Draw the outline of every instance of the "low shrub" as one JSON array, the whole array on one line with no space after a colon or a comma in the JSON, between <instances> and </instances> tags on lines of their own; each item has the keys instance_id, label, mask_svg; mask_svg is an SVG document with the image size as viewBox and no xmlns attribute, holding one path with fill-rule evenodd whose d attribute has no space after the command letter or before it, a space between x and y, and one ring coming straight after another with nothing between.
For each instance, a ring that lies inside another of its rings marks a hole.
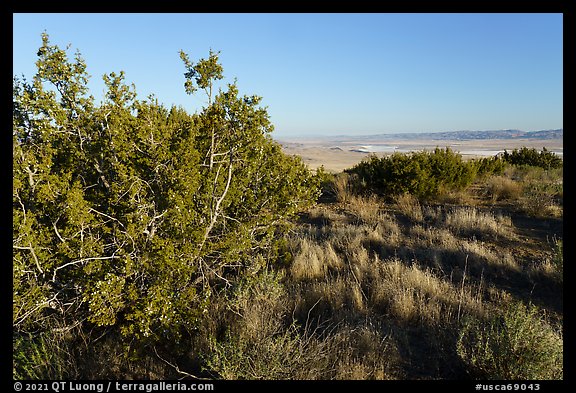
<instances>
[{"instance_id":1,"label":"low shrub","mask_svg":"<svg viewBox=\"0 0 576 393\"><path fill-rule=\"evenodd\" d=\"M501 175L504 171L506 166L506 162L499 156L494 156L492 157L483 157L476 160L471 161L476 167L478 176Z\"/></svg>"},{"instance_id":2,"label":"low shrub","mask_svg":"<svg viewBox=\"0 0 576 393\"><path fill-rule=\"evenodd\" d=\"M523 195L519 205L522 211L528 215L533 217L544 218L554 217L555 218L562 217L563 215L562 197L560 195L560 191L556 191L554 186L543 184L531 183L525 185Z\"/></svg>"},{"instance_id":3,"label":"low shrub","mask_svg":"<svg viewBox=\"0 0 576 393\"><path fill-rule=\"evenodd\" d=\"M500 173L504 166L499 158L464 161L463 162L461 155L448 148L443 149L437 148L433 152L427 151L416 152L409 154L395 153L389 156L379 157L374 155L346 171L359 176L355 187L363 192L389 196L399 195L409 193L421 198L429 198L448 191L465 189L473 182L479 172L484 175L494 172Z\"/></svg>"},{"instance_id":4,"label":"low shrub","mask_svg":"<svg viewBox=\"0 0 576 393\"><path fill-rule=\"evenodd\" d=\"M563 347L561 334L546 322L541 316L538 308L532 305L526 306L521 303L512 303L505 312L486 321L475 319L470 319L464 324L457 342L457 353L467 366L469 371L472 376L479 379L520 380L563 379Z\"/></svg>"},{"instance_id":5,"label":"low shrub","mask_svg":"<svg viewBox=\"0 0 576 393\"><path fill-rule=\"evenodd\" d=\"M522 147L521 149L514 149L510 154L505 150L502 156L503 160L513 165L524 165L540 167L546 169L562 168L563 164L562 159L552 152L548 151L544 146L542 151L538 152L535 148Z\"/></svg>"}]
</instances>

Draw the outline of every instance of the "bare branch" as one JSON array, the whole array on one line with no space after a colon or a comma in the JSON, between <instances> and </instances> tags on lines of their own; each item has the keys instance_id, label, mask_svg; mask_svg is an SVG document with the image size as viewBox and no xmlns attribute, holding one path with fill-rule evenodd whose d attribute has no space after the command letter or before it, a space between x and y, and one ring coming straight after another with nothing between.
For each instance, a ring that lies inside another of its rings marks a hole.
<instances>
[{"instance_id":1,"label":"bare branch","mask_svg":"<svg viewBox=\"0 0 576 393\"><path fill-rule=\"evenodd\" d=\"M56 225L60 218L59 216L54 223L53 221L53 227L57 236L60 240L62 243L66 244L66 242L62 237L59 232Z\"/></svg>"},{"instance_id":2,"label":"bare branch","mask_svg":"<svg viewBox=\"0 0 576 393\"><path fill-rule=\"evenodd\" d=\"M26 222L26 211L25 206L22 201L18 192L17 191L16 196L20 205L22 209L23 215L23 220L22 224L23 226Z\"/></svg>"},{"instance_id":3,"label":"bare branch","mask_svg":"<svg viewBox=\"0 0 576 393\"><path fill-rule=\"evenodd\" d=\"M26 247L13 245L13 248L16 249L28 250L32 252L31 253L35 261L37 267L41 274L44 274L44 272L41 267L39 263L39 261L35 253L31 243L30 242L28 247Z\"/></svg>"},{"instance_id":4,"label":"bare branch","mask_svg":"<svg viewBox=\"0 0 576 393\"><path fill-rule=\"evenodd\" d=\"M117 222L124 228L125 228L121 221L104 213L98 211L92 208L89 208L89 211L99 214Z\"/></svg>"},{"instance_id":5,"label":"bare branch","mask_svg":"<svg viewBox=\"0 0 576 393\"><path fill-rule=\"evenodd\" d=\"M237 222L238 224L242 224L242 222L232 217L231 217L224 215L223 216L224 218L229 220Z\"/></svg>"},{"instance_id":6,"label":"bare branch","mask_svg":"<svg viewBox=\"0 0 576 393\"><path fill-rule=\"evenodd\" d=\"M118 259L121 257L113 255L112 256L106 257L93 257L85 258L69 262L56 268L53 274L52 281L56 281L56 275L57 271L68 266L77 264L93 260L101 260Z\"/></svg>"},{"instance_id":7,"label":"bare branch","mask_svg":"<svg viewBox=\"0 0 576 393\"><path fill-rule=\"evenodd\" d=\"M16 316L15 318L16 322L14 322L14 326L17 326L24 322L27 318L38 310L46 306L50 306L50 304L57 300L57 297L59 293L57 293L52 297L44 301L38 303L35 307L31 309L22 316Z\"/></svg>"},{"instance_id":8,"label":"bare branch","mask_svg":"<svg viewBox=\"0 0 576 393\"><path fill-rule=\"evenodd\" d=\"M36 171L32 172L30 168L30 166L26 166L26 170L28 174L29 183L32 190L36 189L35 188L35 182L33 176L34 175L36 174Z\"/></svg>"},{"instance_id":9,"label":"bare branch","mask_svg":"<svg viewBox=\"0 0 576 393\"><path fill-rule=\"evenodd\" d=\"M217 200L215 205L211 213L211 220L205 231L203 238L198 248L198 253L202 250L205 243L217 220L220 213L220 209L221 205L225 198L229 190L232 178L233 160L232 147L229 152L230 155L229 160L228 172L226 185L224 190L221 195ZM219 167L218 172L219 173L221 167Z\"/></svg>"},{"instance_id":10,"label":"bare branch","mask_svg":"<svg viewBox=\"0 0 576 393\"><path fill-rule=\"evenodd\" d=\"M155 226L155 221L165 215L167 211L166 209L164 212L160 214L153 217L147 225L146 229L143 231L148 237L148 239L150 239L154 236L157 226L156 224Z\"/></svg>"},{"instance_id":11,"label":"bare branch","mask_svg":"<svg viewBox=\"0 0 576 393\"><path fill-rule=\"evenodd\" d=\"M104 175L104 174L99 165L99 164L95 158L94 161L94 166L97 171L100 175L100 178L107 189L110 189L110 186Z\"/></svg>"}]
</instances>

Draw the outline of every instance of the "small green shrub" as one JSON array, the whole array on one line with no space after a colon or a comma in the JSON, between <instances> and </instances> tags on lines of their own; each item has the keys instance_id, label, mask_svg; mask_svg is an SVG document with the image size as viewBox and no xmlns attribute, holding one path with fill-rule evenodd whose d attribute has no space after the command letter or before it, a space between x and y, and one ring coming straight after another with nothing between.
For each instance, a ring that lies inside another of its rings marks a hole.
<instances>
[{"instance_id":1,"label":"small green shrub","mask_svg":"<svg viewBox=\"0 0 576 393\"><path fill-rule=\"evenodd\" d=\"M478 174L501 173L504 167L503 163L497 158L463 161L461 155L448 148L443 149L437 148L433 152L427 151L416 152L409 154L395 153L389 156L382 157L372 156L346 171L358 175L355 188L363 192L391 196L409 193L421 198L433 197L447 191L464 189L472 183Z\"/></svg>"},{"instance_id":2,"label":"small green shrub","mask_svg":"<svg viewBox=\"0 0 576 393\"><path fill-rule=\"evenodd\" d=\"M483 177L490 175L501 175L504 171L507 163L498 156L494 156L492 157L483 157L479 159L470 161L476 166L477 171L477 175Z\"/></svg>"},{"instance_id":3,"label":"small green shrub","mask_svg":"<svg viewBox=\"0 0 576 393\"><path fill-rule=\"evenodd\" d=\"M257 340L253 341L242 335L229 332L223 341L211 340L211 347L212 351L207 363L211 370L217 372L221 378L237 380L242 379L257 380L306 379L306 364L311 361L310 345L299 335L295 327L272 335L264 335Z\"/></svg>"},{"instance_id":4,"label":"small green shrub","mask_svg":"<svg viewBox=\"0 0 576 393\"><path fill-rule=\"evenodd\" d=\"M544 218L553 217L557 218L563 216L563 167L559 168L545 169L537 166L521 165L507 167L503 177L507 178L521 186L521 194L518 200L518 206L521 211L530 216Z\"/></svg>"},{"instance_id":5,"label":"small green shrub","mask_svg":"<svg viewBox=\"0 0 576 393\"><path fill-rule=\"evenodd\" d=\"M503 160L513 165L524 165L540 167L546 169L562 168L563 164L562 159L552 152L548 151L544 146L542 151L538 152L535 148L530 149L526 147L523 147L519 150L515 148L510 154L505 150L503 154Z\"/></svg>"},{"instance_id":6,"label":"small green shrub","mask_svg":"<svg viewBox=\"0 0 576 393\"><path fill-rule=\"evenodd\" d=\"M528 307L521 303L511 304L505 312L487 321L476 319L469 320L464 324L457 342L457 353L467 366L471 375L479 379L522 380L563 379L563 340L561 334L551 327L546 321L541 318L538 308L532 305Z\"/></svg>"},{"instance_id":7,"label":"small green shrub","mask_svg":"<svg viewBox=\"0 0 576 393\"><path fill-rule=\"evenodd\" d=\"M318 180L320 192L320 198L327 198L331 199L335 196L334 183L336 176L332 173L326 171L323 165L316 169L316 173L315 175L317 180Z\"/></svg>"}]
</instances>

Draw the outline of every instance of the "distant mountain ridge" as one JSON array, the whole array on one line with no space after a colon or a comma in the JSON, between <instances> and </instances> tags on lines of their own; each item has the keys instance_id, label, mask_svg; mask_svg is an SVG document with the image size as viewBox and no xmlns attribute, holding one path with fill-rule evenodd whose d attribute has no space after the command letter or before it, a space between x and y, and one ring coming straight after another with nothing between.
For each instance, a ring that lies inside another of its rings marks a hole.
<instances>
[{"instance_id":1,"label":"distant mountain ridge","mask_svg":"<svg viewBox=\"0 0 576 393\"><path fill-rule=\"evenodd\" d=\"M467 130L459 131L435 132L413 133L378 134L374 135L344 136L344 135L335 137L342 140L348 139L361 140L404 139L402 140L413 139L444 140L472 140L495 139L537 139L541 140L554 139L563 139L563 129L531 131L526 131L511 129L506 130L496 130L474 131Z\"/></svg>"}]
</instances>

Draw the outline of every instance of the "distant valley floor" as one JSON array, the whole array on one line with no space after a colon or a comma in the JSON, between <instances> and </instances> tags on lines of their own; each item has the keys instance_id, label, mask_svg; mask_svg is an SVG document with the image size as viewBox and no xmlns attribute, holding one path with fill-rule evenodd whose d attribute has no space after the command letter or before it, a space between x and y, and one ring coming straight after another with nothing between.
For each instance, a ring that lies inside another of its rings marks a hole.
<instances>
[{"instance_id":1,"label":"distant valley floor","mask_svg":"<svg viewBox=\"0 0 576 393\"><path fill-rule=\"evenodd\" d=\"M510 151L524 146L540 150L544 147L562 157L563 153L563 139L478 139L470 140L394 139L388 139L381 141L373 140L333 139L328 138L308 139L278 139L286 154L300 156L312 170L322 166L329 172L340 172L353 166L372 153L381 156L391 154L395 152L406 152L424 150L431 150L437 147L443 148L449 147L453 150L462 154L463 158L470 158L494 155L505 150Z\"/></svg>"}]
</instances>

